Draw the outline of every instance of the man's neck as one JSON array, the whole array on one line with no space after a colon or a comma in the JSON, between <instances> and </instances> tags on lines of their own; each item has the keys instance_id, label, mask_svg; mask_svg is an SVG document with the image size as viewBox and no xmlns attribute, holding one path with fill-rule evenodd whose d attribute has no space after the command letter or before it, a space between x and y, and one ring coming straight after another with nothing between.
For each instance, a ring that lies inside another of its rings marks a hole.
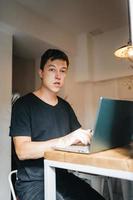
<instances>
[{"instance_id":1,"label":"man's neck","mask_svg":"<svg viewBox=\"0 0 133 200\"><path fill-rule=\"evenodd\" d=\"M50 92L42 88L40 88L34 92L33 93L39 98L46 103L51 105L54 106L58 103L58 99L56 93Z\"/></svg>"}]
</instances>

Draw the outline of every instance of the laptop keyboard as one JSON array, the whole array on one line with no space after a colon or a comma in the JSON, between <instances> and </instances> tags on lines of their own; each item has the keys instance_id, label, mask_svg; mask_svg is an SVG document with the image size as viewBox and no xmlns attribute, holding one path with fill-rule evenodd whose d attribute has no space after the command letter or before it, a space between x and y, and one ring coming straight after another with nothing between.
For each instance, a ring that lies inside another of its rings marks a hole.
<instances>
[{"instance_id":1,"label":"laptop keyboard","mask_svg":"<svg viewBox=\"0 0 133 200\"><path fill-rule=\"evenodd\" d=\"M89 146L75 145L70 145L72 146L63 147L59 146L55 146L54 149L56 150L65 151L79 153L89 153L90 151L89 150Z\"/></svg>"}]
</instances>

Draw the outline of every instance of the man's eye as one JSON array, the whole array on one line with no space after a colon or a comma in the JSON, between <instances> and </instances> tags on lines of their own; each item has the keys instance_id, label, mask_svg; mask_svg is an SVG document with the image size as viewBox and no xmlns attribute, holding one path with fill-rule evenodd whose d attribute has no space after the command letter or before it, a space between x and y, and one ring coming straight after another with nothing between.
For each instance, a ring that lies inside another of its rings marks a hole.
<instances>
[{"instance_id":1,"label":"man's eye","mask_svg":"<svg viewBox=\"0 0 133 200\"><path fill-rule=\"evenodd\" d=\"M66 73L66 70L61 70L62 73Z\"/></svg>"},{"instance_id":2,"label":"man's eye","mask_svg":"<svg viewBox=\"0 0 133 200\"><path fill-rule=\"evenodd\" d=\"M55 69L53 68L49 68L49 71L55 71Z\"/></svg>"}]
</instances>

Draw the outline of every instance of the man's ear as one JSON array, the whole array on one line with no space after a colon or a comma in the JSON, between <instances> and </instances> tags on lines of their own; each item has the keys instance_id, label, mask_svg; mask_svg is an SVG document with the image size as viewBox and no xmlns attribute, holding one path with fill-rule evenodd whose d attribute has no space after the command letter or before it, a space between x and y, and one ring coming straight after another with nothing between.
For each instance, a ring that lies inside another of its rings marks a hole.
<instances>
[{"instance_id":1,"label":"man's ear","mask_svg":"<svg viewBox=\"0 0 133 200\"><path fill-rule=\"evenodd\" d=\"M42 79L42 71L43 73L42 69L39 69L38 72L40 79Z\"/></svg>"}]
</instances>

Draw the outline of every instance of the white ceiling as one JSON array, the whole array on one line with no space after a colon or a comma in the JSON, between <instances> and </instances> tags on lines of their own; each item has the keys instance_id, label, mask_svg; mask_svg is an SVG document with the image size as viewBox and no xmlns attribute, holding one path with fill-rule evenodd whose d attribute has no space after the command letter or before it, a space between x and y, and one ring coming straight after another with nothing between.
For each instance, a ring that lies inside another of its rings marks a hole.
<instances>
[{"instance_id":1,"label":"white ceiling","mask_svg":"<svg viewBox=\"0 0 133 200\"><path fill-rule=\"evenodd\" d=\"M70 32L72 34L77 35L83 32L92 33L93 35L123 26L128 24L127 15L127 0L37 0L16 0L17 2L31 10L37 14L57 25L58 28L64 31ZM41 51L41 46L46 44L42 44L42 42L33 39L28 36L23 36L23 34L16 34L14 41L14 45L15 51L21 54L27 50L27 56L29 53L29 57L33 57ZM32 48L34 44L37 48ZM36 49L34 53L33 49Z\"/></svg>"}]
</instances>

